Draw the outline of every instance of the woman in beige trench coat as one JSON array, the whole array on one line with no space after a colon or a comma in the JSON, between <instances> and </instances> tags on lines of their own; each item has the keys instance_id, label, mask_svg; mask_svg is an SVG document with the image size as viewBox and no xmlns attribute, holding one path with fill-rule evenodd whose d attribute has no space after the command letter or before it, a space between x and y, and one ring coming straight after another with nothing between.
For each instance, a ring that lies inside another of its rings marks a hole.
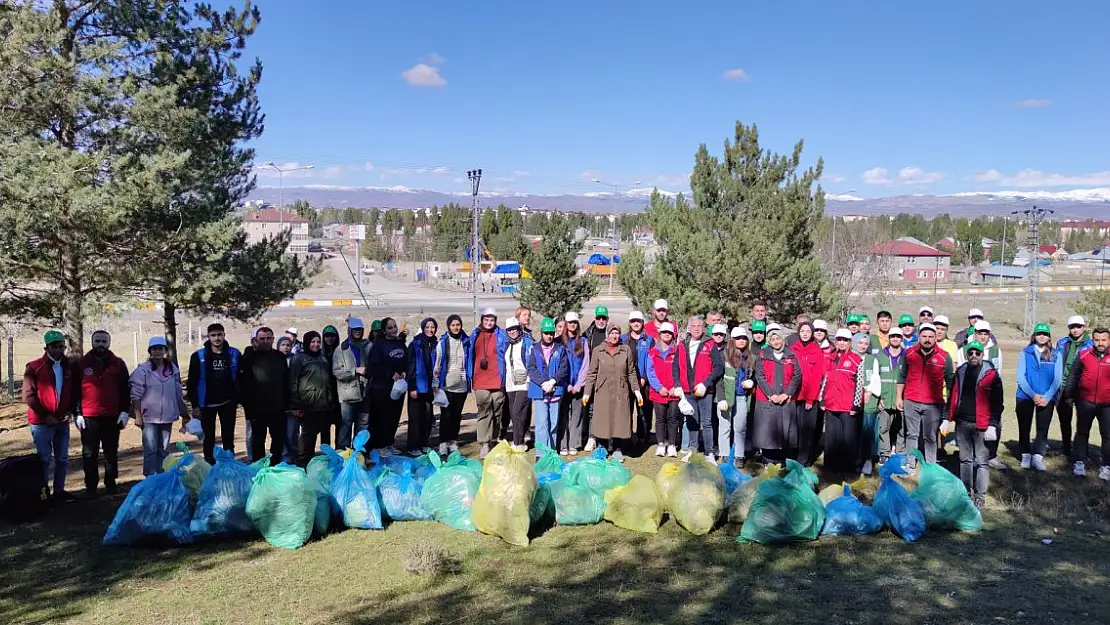
<instances>
[{"instance_id":1,"label":"woman in beige trench coat","mask_svg":"<svg viewBox=\"0 0 1110 625\"><path fill-rule=\"evenodd\" d=\"M638 402L643 402L639 388L634 355L628 346L620 344L621 332L619 327L611 326L602 345L591 351L590 366L583 397L583 405L593 400L593 416L590 435L611 452L613 458L623 462L626 449L632 434L632 411L630 403L632 396Z\"/></svg>"}]
</instances>

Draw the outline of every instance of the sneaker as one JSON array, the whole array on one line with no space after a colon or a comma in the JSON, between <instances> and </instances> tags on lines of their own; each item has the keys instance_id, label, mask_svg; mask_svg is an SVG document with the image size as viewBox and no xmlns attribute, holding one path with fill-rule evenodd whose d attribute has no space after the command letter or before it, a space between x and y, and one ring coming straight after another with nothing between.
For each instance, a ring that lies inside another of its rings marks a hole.
<instances>
[{"instance_id":1,"label":"sneaker","mask_svg":"<svg viewBox=\"0 0 1110 625\"><path fill-rule=\"evenodd\" d=\"M866 460L863 465L861 473L864 475L869 476L872 474L873 468L873 462L870 460Z\"/></svg>"},{"instance_id":2,"label":"sneaker","mask_svg":"<svg viewBox=\"0 0 1110 625\"><path fill-rule=\"evenodd\" d=\"M1023 453L1021 457L1020 466L1023 469L1031 469L1031 454L1027 453Z\"/></svg>"},{"instance_id":3,"label":"sneaker","mask_svg":"<svg viewBox=\"0 0 1110 625\"><path fill-rule=\"evenodd\" d=\"M662 444L657 444L655 455L658 457L664 457L666 454L666 447Z\"/></svg>"},{"instance_id":4,"label":"sneaker","mask_svg":"<svg viewBox=\"0 0 1110 625\"><path fill-rule=\"evenodd\" d=\"M490 452L490 448L489 444L484 444L481 448L479 456L479 459L484 460Z\"/></svg>"},{"instance_id":5,"label":"sneaker","mask_svg":"<svg viewBox=\"0 0 1110 625\"><path fill-rule=\"evenodd\" d=\"M450 441L448 444L448 452L451 453L458 451L459 451L459 449L457 441Z\"/></svg>"},{"instance_id":6,"label":"sneaker","mask_svg":"<svg viewBox=\"0 0 1110 625\"><path fill-rule=\"evenodd\" d=\"M450 455L448 443L444 442L439 444L438 451L439 455L444 456Z\"/></svg>"},{"instance_id":7,"label":"sneaker","mask_svg":"<svg viewBox=\"0 0 1110 625\"><path fill-rule=\"evenodd\" d=\"M562 456L569 456L570 454L569 450L563 449L565 450L562 450L558 453Z\"/></svg>"},{"instance_id":8,"label":"sneaker","mask_svg":"<svg viewBox=\"0 0 1110 625\"><path fill-rule=\"evenodd\" d=\"M570 456L574 456L578 454L579 453L577 449L576 448L572 448L566 453Z\"/></svg>"},{"instance_id":9,"label":"sneaker","mask_svg":"<svg viewBox=\"0 0 1110 625\"><path fill-rule=\"evenodd\" d=\"M678 457L678 451L674 445L669 445L667 448L667 452L666 456L672 458Z\"/></svg>"},{"instance_id":10,"label":"sneaker","mask_svg":"<svg viewBox=\"0 0 1110 625\"><path fill-rule=\"evenodd\" d=\"M1104 465L1100 467L1098 476L1100 480L1110 482L1110 466Z\"/></svg>"},{"instance_id":11,"label":"sneaker","mask_svg":"<svg viewBox=\"0 0 1110 625\"><path fill-rule=\"evenodd\" d=\"M1073 475L1077 477L1085 477L1086 475L1085 465L1084 461L1078 461L1073 464Z\"/></svg>"},{"instance_id":12,"label":"sneaker","mask_svg":"<svg viewBox=\"0 0 1110 625\"><path fill-rule=\"evenodd\" d=\"M63 503L72 503L77 501L77 497L71 493L67 491L61 490L63 491L57 491L53 494L53 498L56 502Z\"/></svg>"},{"instance_id":13,"label":"sneaker","mask_svg":"<svg viewBox=\"0 0 1110 625\"><path fill-rule=\"evenodd\" d=\"M514 445L513 444L512 449L517 452L526 452L527 450L527 445L522 444L520 445Z\"/></svg>"},{"instance_id":14,"label":"sneaker","mask_svg":"<svg viewBox=\"0 0 1110 625\"><path fill-rule=\"evenodd\" d=\"M717 459L715 455L711 453L706 456L707 461L715 465L717 464Z\"/></svg>"},{"instance_id":15,"label":"sneaker","mask_svg":"<svg viewBox=\"0 0 1110 625\"><path fill-rule=\"evenodd\" d=\"M988 462L989 467L1001 471L1005 471L1009 469L1008 465L1004 463L996 457L995 458L991 458Z\"/></svg>"},{"instance_id":16,"label":"sneaker","mask_svg":"<svg viewBox=\"0 0 1110 625\"><path fill-rule=\"evenodd\" d=\"M619 450L617 450L611 455L611 459L620 463L622 463L625 461L625 457L623 453ZM1110 467L1104 467L1104 469L1110 470Z\"/></svg>"},{"instance_id":17,"label":"sneaker","mask_svg":"<svg viewBox=\"0 0 1110 625\"><path fill-rule=\"evenodd\" d=\"M588 440L584 450L587 453L593 452L597 446L596 440L592 436Z\"/></svg>"},{"instance_id":18,"label":"sneaker","mask_svg":"<svg viewBox=\"0 0 1110 625\"><path fill-rule=\"evenodd\" d=\"M1044 461L1044 456L1040 454L1033 454L1031 461L1032 466L1037 472L1042 472L1046 471L1046 467Z\"/></svg>"}]
</instances>

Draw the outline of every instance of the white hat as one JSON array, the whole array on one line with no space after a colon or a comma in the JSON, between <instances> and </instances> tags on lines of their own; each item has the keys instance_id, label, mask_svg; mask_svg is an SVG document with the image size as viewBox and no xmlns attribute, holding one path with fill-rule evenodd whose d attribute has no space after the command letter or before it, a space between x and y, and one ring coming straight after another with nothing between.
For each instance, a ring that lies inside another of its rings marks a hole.
<instances>
[{"instance_id":1,"label":"white hat","mask_svg":"<svg viewBox=\"0 0 1110 625\"><path fill-rule=\"evenodd\" d=\"M149 339L148 345L148 349L159 346L162 347L168 347L167 339L163 336L154 336Z\"/></svg>"},{"instance_id":2,"label":"white hat","mask_svg":"<svg viewBox=\"0 0 1110 625\"><path fill-rule=\"evenodd\" d=\"M299 335L298 334L298 329L295 327L291 327L286 330L286 334L291 334L295 336Z\"/></svg>"},{"instance_id":3,"label":"white hat","mask_svg":"<svg viewBox=\"0 0 1110 625\"><path fill-rule=\"evenodd\" d=\"M350 330L359 329L365 329L363 321L358 318L352 317L348 319L348 327Z\"/></svg>"},{"instance_id":4,"label":"white hat","mask_svg":"<svg viewBox=\"0 0 1110 625\"><path fill-rule=\"evenodd\" d=\"M822 319L818 319L812 323L813 330L821 330L828 331L828 323Z\"/></svg>"},{"instance_id":5,"label":"white hat","mask_svg":"<svg viewBox=\"0 0 1110 625\"><path fill-rule=\"evenodd\" d=\"M569 322L573 321L576 322L580 322L580 315L576 312L567 312L564 316L564 321Z\"/></svg>"},{"instance_id":6,"label":"white hat","mask_svg":"<svg viewBox=\"0 0 1110 625\"><path fill-rule=\"evenodd\" d=\"M667 300L663 299L656 299L653 305L653 310L669 310L669 306Z\"/></svg>"},{"instance_id":7,"label":"white hat","mask_svg":"<svg viewBox=\"0 0 1110 625\"><path fill-rule=\"evenodd\" d=\"M672 334L672 336L676 332L674 324L670 322L665 322L660 325L658 332L661 333L668 332Z\"/></svg>"},{"instance_id":8,"label":"white hat","mask_svg":"<svg viewBox=\"0 0 1110 625\"><path fill-rule=\"evenodd\" d=\"M991 331L991 326L989 322L984 320L981 320L975 323L975 331L978 332L982 331L989 332Z\"/></svg>"},{"instance_id":9,"label":"white hat","mask_svg":"<svg viewBox=\"0 0 1110 625\"><path fill-rule=\"evenodd\" d=\"M1077 325L1082 326L1086 326L1085 322L1082 316L1076 315L1068 317L1067 324L1069 326Z\"/></svg>"},{"instance_id":10,"label":"white hat","mask_svg":"<svg viewBox=\"0 0 1110 625\"><path fill-rule=\"evenodd\" d=\"M931 323L922 323L918 328L918 332L926 330L930 330L936 333L936 326Z\"/></svg>"},{"instance_id":11,"label":"white hat","mask_svg":"<svg viewBox=\"0 0 1110 625\"><path fill-rule=\"evenodd\" d=\"M777 323L772 323L767 325L766 330L766 334L769 335L775 332L781 333L783 331L783 327Z\"/></svg>"},{"instance_id":12,"label":"white hat","mask_svg":"<svg viewBox=\"0 0 1110 625\"><path fill-rule=\"evenodd\" d=\"M851 340L853 333L849 329L845 328L839 328L834 335L836 339L844 339Z\"/></svg>"},{"instance_id":13,"label":"white hat","mask_svg":"<svg viewBox=\"0 0 1110 625\"><path fill-rule=\"evenodd\" d=\"M640 321L644 321L644 316L642 312L634 310L629 313L628 319L630 322L638 320Z\"/></svg>"},{"instance_id":14,"label":"white hat","mask_svg":"<svg viewBox=\"0 0 1110 625\"><path fill-rule=\"evenodd\" d=\"M738 326L733 328L731 332L731 338L735 339L738 338L748 338L750 341L750 336L747 329L742 326Z\"/></svg>"},{"instance_id":15,"label":"white hat","mask_svg":"<svg viewBox=\"0 0 1110 625\"><path fill-rule=\"evenodd\" d=\"M981 309L973 308L968 311L967 318L977 317L984 318L985 316Z\"/></svg>"},{"instance_id":16,"label":"white hat","mask_svg":"<svg viewBox=\"0 0 1110 625\"><path fill-rule=\"evenodd\" d=\"M921 306L923 307L919 308L918 314L920 315L923 313L929 313L930 315L934 312L932 308L928 306Z\"/></svg>"},{"instance_id":17,"label":"white hat","mask_svg":"<svg viewBox=\"0 0 1110 625\"><path fill-rule=\"evenodd\" d=\"M513 328L520 328L520 322L516 317L512 317L507 320L505 327L506 330Z\"/></svg>"},{"instance_id":18,"label":"white hat","mask_svg":"<svg viewBox=\"0 0 1110 625\"><path fill-rule=\"evenodd\" d=\"M480 317L485 317L489 316L496 317L497 315L495 309L491 307L486 308L482 309Z\"/></svg>"},{"instance_id":19,"label":"white hat","mask_svg":"<svg viewBox=\"0 0 1110 625\"><path fill-rule=\"evenodd\" d=\"M723 335L728 333L727 325L721 324L716 324L712 326L710 334L721 334Z\"/></svg>"},{"instance_id":20,"label":"white hat","mask_svg":"<svg viewBox=\"0 0 1110 625\"><path fill-rule=\"evenodd\" d=\"M941 325L950 326L949 318L945 315L937 315L934 320L934 324Z\"/></svg>"}]
</instances>

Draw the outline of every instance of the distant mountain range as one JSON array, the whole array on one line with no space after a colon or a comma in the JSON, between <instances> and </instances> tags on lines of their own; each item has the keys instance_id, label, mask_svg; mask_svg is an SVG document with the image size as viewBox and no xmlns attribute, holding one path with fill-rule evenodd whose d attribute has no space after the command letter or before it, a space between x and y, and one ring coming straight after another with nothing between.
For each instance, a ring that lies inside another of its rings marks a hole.
<instances>
[{"instance_id":1,"label":"distant mountain range","mask_svg":"<svg viewBox=\"0 0 1110 625\"><path fill-rule=\"evenodd\" d=\"M1013 211L1037 206L1053 210L1055 219L1107 219L1110 215L1110 187L1056 192L1028 191L973 192L944 195L904 195L875 198L860 198L852 196L827 196L826 211L839 215L875 215L905 213L921 214L927 217L948 213L955 217L971 217L990 214L1007 215ZM286 205L301 198L316 207L335 206L418 208L451 203L469 204L471 197L464 193L448 193L403 187L364 187L308 185L283 188ZM607 193L592 193L581 195L553 195L480 193L479 200L483 206L495 206L502 203L514 207L525 205L533 209L601 213L621 213L642 211L651 193L651 189L635 189L621 194ZM277 188L260 186L253 191L249 200L277 201ZM676 195L671 191L661 191L669 195Z\"/></svg>"}]
</instances>

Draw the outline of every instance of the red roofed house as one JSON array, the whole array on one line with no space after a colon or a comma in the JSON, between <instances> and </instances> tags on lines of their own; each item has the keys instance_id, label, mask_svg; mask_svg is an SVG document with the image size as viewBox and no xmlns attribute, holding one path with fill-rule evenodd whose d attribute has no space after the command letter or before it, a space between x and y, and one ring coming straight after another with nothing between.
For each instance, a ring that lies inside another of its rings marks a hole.
<instances>
[{"instance_id":1,"label":"red roofed house","mask_svg":"<svg viewBox=\"0 0 1110 625\"><path fill-rule=\"evenodd\" d=\"M934 247L941 249L945 249L951 251L955 250L957 246L956 240L952 237L946 237L934 243Z\"/></svg>"},{"instance_id":2,"label":"red roofed house","mask_svg":"<svg viewBox=\"0 0 1110 625\"><path fill-rule=\"evenodd\" d=\"M893 272L892 278L907 284L947 284L950 279L950 253L924 243L912 237L903 237L898 239L876 245L868 250L871 255L883 257L889 262L887 270Z\"/></svg>"},{"instance_id":3,"label":"red roofed house","mask_svg":"<svg viewBox=\"0 0 1110 625\"><path fill-rule=\"evenodd\" d=\"M1060 236L1065 238L1074 232L1081 231L1085 231L1094 232L1101 235L1110 234L1110 221L1065 221L1060 224Z\"/></svg>"},{"instance_id":4,"label":"red roofed house","mask_svg":"<svg viewBox=\"0 0 1110 625\"><path fill-rule=\"evenodd\" d=\"M288 251L294 253L307 253L309 238L309 221L287 210L280 212L275 209L264 209L247 213L243 218L242 227L247 234L248 242L254 243L268 237L274 237L284 230L292 232L292 237Z\"/></svg>"}]
</instances>

